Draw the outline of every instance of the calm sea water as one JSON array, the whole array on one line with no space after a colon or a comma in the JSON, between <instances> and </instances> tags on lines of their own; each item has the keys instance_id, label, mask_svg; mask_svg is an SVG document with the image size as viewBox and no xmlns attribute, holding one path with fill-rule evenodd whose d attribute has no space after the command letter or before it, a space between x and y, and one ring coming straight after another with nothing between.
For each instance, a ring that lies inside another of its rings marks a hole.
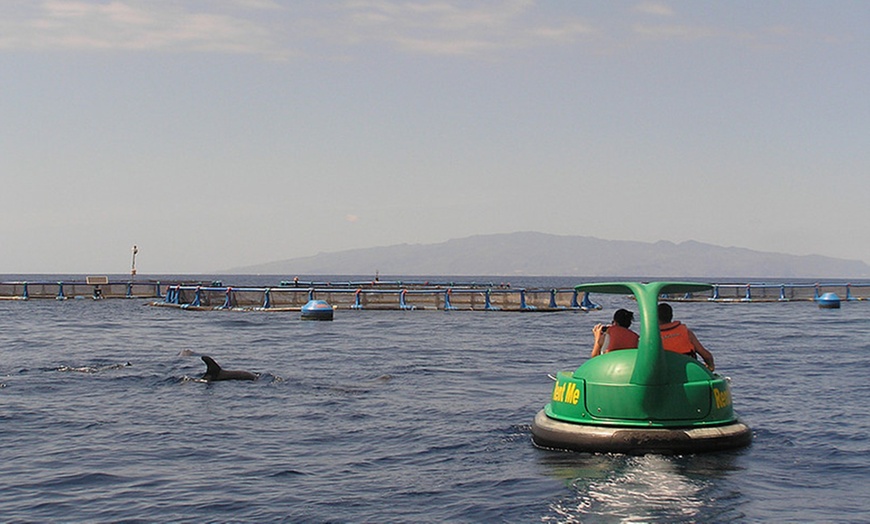
<instances>
[{"instance_id":1,"label":"calm sea water","mask_svg":"<svg viewBox=\"0 0 870 524\"><path fill-rule=\"evenodd\" d=\"M870 466L870 302L848 302L839 310L821 310L811 303L675 304L676 316L687 322L715 355L719 372L732 378L734 407L754 431L754 443L744 450L695 456L632 456L559 452L538 449L531 443L530 422L551 393L549 373L578 366L588 357L594 323L608 320L616 307L634 308L630 299L597 295L604 311L547 313L338 311L333 322L302 322L296 313L198 312L149 307L141 300L0 301L0 520L7 522L83 521L412 522L854 522L867 520ZM225 367L263 373L259 381L204 383L193 380L204 372L201 354L209 354Z\"/></svg>"}]
</instances>

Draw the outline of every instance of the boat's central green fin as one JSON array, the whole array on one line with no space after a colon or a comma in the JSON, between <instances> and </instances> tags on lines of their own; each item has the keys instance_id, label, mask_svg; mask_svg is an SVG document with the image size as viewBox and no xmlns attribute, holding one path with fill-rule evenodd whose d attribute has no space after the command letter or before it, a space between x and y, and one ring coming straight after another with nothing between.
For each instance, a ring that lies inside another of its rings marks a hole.
<instances>
[{"instance_id":1,"label":"boat's central green fin","mask_svg":"<svg viewBox=\"0 0 870 524\"><path fill-rule=\"evenodd\" d=\"M658 299L661 294L698 292L713 289L710 284L687 282L652 282L648 283L628 282L611 282L582 284L575 287L578 292L593 292L609 294L623 294L630 293L635 296L639 308L640 326L638 351L631 383L639 385L647 385L664 384L668 382L665 365L658 320Z\"/></svg>"},{"instance_id":2,"label":"boat's central green fin","mask_svg":"<svg viewBox=\"0 0 870 524\"><path fill-rule=\"evenodd\" d=\"M655 295L656 301L659 294L684 293L690 293L704 291L708 291L713 288L712 284L689 282L651 282L646 284L634 282L606 282L602 283L594 283L580 284L574 288L578 291L584 291L608 294L624 294L627 292L637 295L636 291L642 289L651 289L657 287L658 289Z\"/></svg>"}]
</instances>

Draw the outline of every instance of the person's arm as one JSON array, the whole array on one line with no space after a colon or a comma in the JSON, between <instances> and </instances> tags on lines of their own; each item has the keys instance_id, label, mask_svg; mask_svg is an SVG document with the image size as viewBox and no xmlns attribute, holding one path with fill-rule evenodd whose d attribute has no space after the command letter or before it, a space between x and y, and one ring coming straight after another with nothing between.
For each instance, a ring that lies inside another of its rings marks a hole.
<instances>
[{"instance_id":1,"label":"person's arm","mask_svg":"<svg viewBox=\"0 0 870 524\"><path fill-rule=\"evenodd\" d=\"M599 323L594 326L592 330L594 337L594 341L593 348L591 353L591 357L595 357L602 354L602 350L604 346L605 337L605 333L603 329L603 324Z\"/></svg>"},{"instance_id":2,"label":"person's arm","mask_svg":"<svg viewBox=\"0 0 870 524\"><path fill-rule=\"evenodd\" d=\"M710 371L715 371L715 366L713 356L700 342L692 331L689 328L688 332L689 338L695 349L696 353L698 353L701 357Z\"/></svg>"}]
</instances>

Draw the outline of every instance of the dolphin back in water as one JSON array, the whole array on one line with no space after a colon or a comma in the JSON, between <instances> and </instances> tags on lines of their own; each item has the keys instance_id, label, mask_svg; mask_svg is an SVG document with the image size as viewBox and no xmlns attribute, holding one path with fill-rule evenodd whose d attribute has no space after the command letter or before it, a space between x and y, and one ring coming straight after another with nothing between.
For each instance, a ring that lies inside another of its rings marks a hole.
<instances>
[{"instance_id":1,"label":"dolphin back in water","mask_svg":"<svg viewBox=\"0 0 870 524\"><path fill-rule=\"evenodd\" d=\"M207 366L207 370L201 378L207 381L234 380L257 380L260 375L251 372L239 370L225 370L209 356L203 355L201 358Z\"/></svg>"}]
</instances>

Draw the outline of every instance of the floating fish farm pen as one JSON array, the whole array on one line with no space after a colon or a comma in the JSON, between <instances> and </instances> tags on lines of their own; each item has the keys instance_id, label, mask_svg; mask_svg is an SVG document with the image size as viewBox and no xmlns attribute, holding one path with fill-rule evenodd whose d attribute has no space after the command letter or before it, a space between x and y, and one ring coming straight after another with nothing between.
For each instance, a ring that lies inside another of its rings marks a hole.
<instances>
[{"instance_id":1,"label":"floating fish farm pen","mask_svg":"<svg viewBox=\"0 0 870 524\"><path fill-rule=\"evenodd\" d=\"M251 309L275 311L290 310L300 310L309 302L315 300L323 301L338 309L365 310L418 310L545 311L601 309L598 305L591 303L587 296L572 289L542 289L486 288L457 285L449 287L419 285L396 288L382 285L366 287L340 286L318 287L290 286L268 287L264 288L211 286L170 285L165 287L162 301L154 302L155 306L177 307L187 309Z\"/></svg>"},{"instance_id":2,"label":"floating fish farm pen","mask_svg":"<svg viewBox=\"0 0 870 524\"><path fill-rule=\"evenodd\" d=\"M11 300L48 299L63 300L81 298L106 299L111 298L161 298L161 283L156 281L111 281L106 277L88 277L83 281L24 281L0 282L0 299Z\"/></svg>"},{"instance_id":3,"label":"floating fish farm pen","mask_svg":"<svg viewBox=\"0 0 870 524\"><path fill-rule=\"evenodd\" d=\"M793 283L789 284L781 283L751 283L728 283L712 284L711 291L703 293L687 293L680 295L665 295L662 299L674 301L750 302L819 301L821 296L827 293L835 293L839 296L845 296L847 301L866 300L870 294L870 283Z\"/></svg>"},{"instance_id":4,"label":"floating fish farm pen","mask_svg":"<svg viewBox=\"0 0 870 524\"><path fill-rule=\"evenodd\" d=\"M544 312L600 309L587 295L572 288L519 288L491 283L410 281L349 281L343 282L283 281L277 286L260 287L226 286L220 281L202 282L163 282L151 280L112 281L105 277L88 277L84 280L56 281L45 280L0 282L0 300L54 299L58 300L91 298L96 299L123 298L158 299L152 305L192 309L237 309L277 311L286 310L298 311L311 300L323 300L337 309L381 310L540 311ZM805 301L820 302L822 295L834 293L845 302L865 300L870 296L870 282L852 283L751 283L714 283L709 291L664 295L663 300L676 301L738 303Z\"/></svg>"}]
</instances>

